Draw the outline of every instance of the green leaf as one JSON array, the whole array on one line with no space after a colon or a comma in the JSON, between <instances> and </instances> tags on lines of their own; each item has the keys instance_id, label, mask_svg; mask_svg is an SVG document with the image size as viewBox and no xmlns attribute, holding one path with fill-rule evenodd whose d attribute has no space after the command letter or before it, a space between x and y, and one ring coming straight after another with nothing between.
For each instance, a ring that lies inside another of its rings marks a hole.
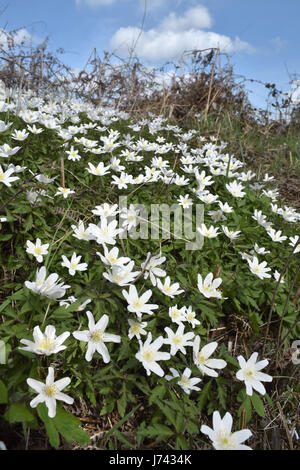
<instances>
[{"instance_id":1,"label":"green leaf","mask_svg":"<svg viewBox=\"0 0 300 470\"><path fill-rule=\"evenodd\" d=\"M127 394L123 393L120 399L117 400L117 408L119 413L122 419L124 417L126 409L127 403L126 395Z\"/></svg>"},{"instance_id":2,"label":"green leaf","mask_svg":"<svg viewBox=\"0 0 300 470\"><path fill-rule=\"evenodd\" d=\"M10 298L6 299L0 306L0 312L1 312L10 304L11 300Z\"/></svg>"},{"instance_id":3,"label":"green leaf","mask_svg":"<svg viewBox=\"0 0 300 470\"><path fill-rule=\"evenodd\" d=\"M177 413L176 416L176 425L175 427L178 434L182 433L184 429L185 424L185 420L183 414L181 413Z\"/></svg>"},{"instance_id":4,"label":"green leaf","mask_svg":"<svg viewBox=\"0 0 300 470\"><path fill-rule=\"evenodd\" d=\"M269 405L274 406L274 403L268 394L267 393L264 395L264 399L265 398Z\"/></svg>"},{"instance_id":5,"label":"green leaf","mask_svg":"<svg viewBox=\"0 0 300 470\"><path fill-rule=\"evenodd\" d=\"M58 449L60 442L59 433L65 438L67 442L72 443L73 440L81 444L86 444L90 442L90 439L86 431L81 428L81 422L74 416L61 408L62 407L57 406L56 410L56 414L54 418L49 418L47 409L44 403L39 404L37 408L39 416L44 423L49 440L50 444L55 448Z\"/></svg>"},{"instance_id":6,"label":"green leaf","mask_svg":"<svg viewBox=\"0 0 300 470\"><path fill-rule=\"evenodd\" d=\"M156 403L157 399L159 398L163 398L166 392L166 389L164 385L157 385L153 390L149 399L149 404Z\"/></svg>"},{"instance_id":7,"label":"green leaf","mask_svg":"<svg viewBox=\"0 0 300 470\"><path fill-rule=\"evenodd\" d=\"M243 403L241 405L238 412L238 416L241 417L242 413L242 409L244 408L246 412L246 423L247 423L251 420L252 412L252 408L251 401L249 396L247 396Z\"/></svg>"},{"instance_id":8,"label":"green leaf","mask_svg":"<svg viewBox=\"0 0 300 470\"><path fill-rule=\"evenodd\" d=\"M27 422L34 421L35 417L34 416L25 406L20 403L14 403L10 405L10 406L7 410L4 415L4 417L9 423L22 422Z\"/></svg>"},{"instance_id":9,"label":"green leaf","mask_svg":"<svg viewBox=\"0 0 300 470\"><path fill-rule=\"evenodd\" d=\"M135 449L135 446L129 441L125 438L125 437L120 431L116 430L114 433L114 436L123 444L127 447L132 448L130 449Z\"/></svg>"},{"instance_id":10,"label":"green leaf","mask_svg":"<svg viewBox=\"0 0 300 470\"><path fill-rule=\"evenodd\" d=\"M54 424L53 419L49 418L48 413L48 411L45 404L43 403L42 403L37 406L37 411L40 418L43 422L45 426L46 430L51 446L55 448L56 449L58 449L60 442L59 433L58 433Z\"/></svg>"},{"instance_id":11,"label":"green leaf","mask_svg":"<svg viewBox=\"0 0 300 470\"><path fill-rule=\"evenodd\" d=\"M96 398L95 393L91 385L89 384L87 384L86 391L86 395L87 397L91 402L95 407L97 403L96 401Z\"/></svg>"},{"instance_id":12,"label":"green leaf","mask_svg":"<svg viewBox=\"0 0 300 470\"><path fill-rule=\"evenodd\" d=\"M255 410L260 417L264 418L265 416L265 412L263 402L257 393L253 392L253 394L251 397L251 401Z\"/></svg>"},{"instance_id":13,"label":"green leaf","mask_svg":"<svg viewBox=\"0 0 300 470\"><path fill-rule=\"evenodd\" d=\"M85 430L81 428L81 422L76 417L59 407L57 407L56 416L52 419L58 432L71 444L74 439L77 443L82 444L87 444L90 442L90 438Z\"/></svg>"},{"instance_id":14,"label":"green leaf","mask_svg":"<svg viewBox=\"0 0 300 470\"><path fill-rule=\"evenodd\" d=\"M216 378L217 384L217 391L219 402L223 409L226 410L227 406L227 400L226 402L227 394L226 389L225 389L223 384L221 380L220 379L222 378L218 378L217 380Z\"/></svg>"},{"instance_id":15,"label":"green leaf","mask_svg":"<svg viewBox=\"0 0 300 470\"><path fill-rule=\"evenodd\" d=\"M168 406L164 406L158 399L156 403L160 409L164 414L169 421L174 427L176 430L176 416L175 412L171 410Z\"/></svg>"},{"instance_id":16,"label":"green leaf","mask_svg":"<svg viewBox=\"0 0 300 470\"><path fill-rule=\"evenodd\" d=\"M232 357L229 353L224 352L222 355L223 357L227 362L228 363L238 368L239 368L239 364L237 360Z\"/></svg>"},{"instance_id":17,"label":"green leaf","mask_svg":"<svg viewBox=\"0 0 300 470\"><path fill-rule=\"evenodd\" d=\"M247 395L246 396L246 391L243 387L242 390L241 388L237 395L237 401L241 403L242 402L246 399Z\"/></svg>"},{"instance_id":18,"label":"green leaf","mask_svg":"<svg viewBox=\"0 0 300 470\"><path fill-rule=\"evenodd\" d=\"M204 407L208 398L208 395L211 388L211 382L208 382L203 388L201 392L200 391L200 396L198 400L198 408L200 412Z\"/></svg>"},{"instance_id":19,"label":"green leaf","mask_svg":"<svg viewBox=\"0 0 300 470\"><path fill-rule=\"evenodd\" d=\"M0 380L0 404L8 403L8 396L7 389L4 383Z\"/></svg>"},{"instance_id":20,"label":"green leaf","mask_svg":"<svg viewBox=\"0 0 300 470\"><path fill-rule=\"evenodd\" d=\"M6 241L12 238L12 234L3 234L1 235L0 233L0 241Z\"/></svg>"},{"instance_id":21,"label":"green leaf","mask_svg":"<svg viewBox=\"0 0 300 470\"><path fill-rule=\"evenodd\" d=\"M199 426L197 424L190 420L189 419L186 425L186 429L189 434L198 434L199 432Z\"/></svg>"},{"instance_id":22,"label":"green leaf","mask_svg":"<svg viewBox=\"0 0 300 470\"><path fill-rule=\"evenodd\" d=\"M30 213L24 223L24 231L27 232L31 229L33 223L33 219L31 214Z\"/></svg>"},{"instance_id":23,"label":"green leaf","mask_svg":"<svg viewBox=\"0 0 300 470\"><path fill-rule=\"evenodd\" d=\"M130 417L130 416L134 414L137 409L142 405L140 404L133 409L123 418L117 423L105 434L104 438L107 439L110 435L114 434L116 430L126 422Z\"/></svg>"},{"instance_id":24,"label":"green leaf","mask_svg":"<svg viewBox=\"0 0 300 470\"><path fill-rule=\"evenodd\" d=\"M21 309L20 314L22 314L32 311L32 304L30 302L26 301L23 305Z\"/></svg>"},{"instance_id":25,"label":"green leaf","mask_svg":"<svg viewBox=\"0 0 300 470\"><path fill-rule=\"evenodd\" d=\"M59 319L64 318L69 318L73 317L72 313L78 310L78 309L82 303L82 300L77 300L67 307L65 306L61 306L54 310L51 314L51 318L55 318Z\"/></svg>"},{"instance_id":26,"label":"green leaf","mask_svg":"<svg viewBox=\"0 0 300 470\"><path fill-rule=\"evenodd\" d=\"M173 430L166 426L162 424L156 423L152 424L154 425L149 426L147 434L148 434L152 437L158 438L156 439L158 440L162 440L168 437L170 437L175 434L174 433Z\"/></svg>"},{"instance_id":27,"label":"green leaf","mask_svg":"<svg viewBox=\"0 0 300 470\"><path fill-rule=\"evenodd\" d=\"M100 416L102 416L106 414L111 413L114 408L115 404L114 400L111 400L103 406L100 413Z\"/></svg>"},{"instance_id":28,"label":"green leaf","mask_svg":"<svg viewBox=\"0 0 300 470\"><path fill-rule=\"evenodd\" d=\"M178 435L176 439L176 444L175 448L176 450L180 449L184 450L188 450L189 448L186 438L182 435Z\"/></svg>"}]
</instances>

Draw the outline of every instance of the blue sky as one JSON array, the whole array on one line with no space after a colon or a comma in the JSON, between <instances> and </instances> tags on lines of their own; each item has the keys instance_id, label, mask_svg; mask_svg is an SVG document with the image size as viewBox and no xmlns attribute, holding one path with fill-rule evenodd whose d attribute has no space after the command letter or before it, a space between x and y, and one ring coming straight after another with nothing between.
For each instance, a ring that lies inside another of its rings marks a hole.
<instances>
[{"instance_id":1,"label":"blue sky","mask_svg":"<svg viewBox=\"0 0 300 470\"><path fill-rule=\"evenodd\" d=\"M299 36L300 0L147 0L146 15L142 33L136 45L136 52L146 65L160 65L169 60L176 60L184 50L218 45L221 49L230 54L235 73L257 80L275 83L286 92L290 90L290 75L300 73ZM54 50L61 47L67 52L62 58L67 64L76 69L84 66L92 50L96 47L101 56L103 51L114 51L120 56L126 57L129 48L139 33L144 11L144 0L0 0L0 10L4 10L0 18L0 28L8 30L25 28L21 31L37 43L49 35L49 49ZM264 107L266 94L263 86L247 83L248 88L252 90L250 97L252 102L257 106Z\"/></svg>"}]
</instances>

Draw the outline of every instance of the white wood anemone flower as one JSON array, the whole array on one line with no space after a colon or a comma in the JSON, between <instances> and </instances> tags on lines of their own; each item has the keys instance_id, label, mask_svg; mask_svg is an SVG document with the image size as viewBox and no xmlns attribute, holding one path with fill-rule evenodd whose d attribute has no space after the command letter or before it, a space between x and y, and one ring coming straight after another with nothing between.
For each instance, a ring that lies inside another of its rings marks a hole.
<instances>
[{"instance_id":1,"label":"white wood anemone flower","mask_svg":"<svg viewBox=\"0 0 300 470\"><path fill-rule=\"evenodd\" d=\"M223 231L228 238L230 238L230 240L233 240L239 237L241 232L242 231L233 231L228 228L228 227L222 225L222 227Z\"/></svg>"},{"instance_id":2,"label":"white wood anemone flower","mask_svg":"<svg viewBox=\"0 0 300 470\"><path fill-rule=\"evenodd\" d=\"M78 299L73 296L71 296L58 302L60 306L65 306L65 308L67 308L73 303L77 301ZM90 303L93 300L91 299L86 299L77 309L76 311L79 312L85 310L86 305Z\"/></svg>"},{"instance_id":3,"label":"white wood anemone flower","mask_svg":"<svg viewBox=\"0 0 300 470\"><path fill-rule=\"evenodd\" d=\"M169 307L169 317L171 318L172 322L178 324L178 325L186 321L187 320L186 315L186 307L184 306L180 308L177 307L177 303L175 306Z\"/></svg>"},{"instance_id":4,"label":"white wood anemone flower","mask_svg":"<svg viewBox=\"0 0 300 470\"><path fill-rule=\"evenodd\" d=\"M70 194L75 194L75 191L70 189L71 188L61 187L57 187L58 191L56 192L54 196L61 195L66 199Z\"/></svg>"},{"instance_id":5,"label":"white wood anemone flower","mask_svg":"<svg viewBox=\"0 0 300 470\"><path fill-rule=\"evenodd\" d=\"M139 271L133 271L134 265L134 261L132 260L125 266L119 267L121 266L112 266L110 270L107 272L103 272L103 277L109 281L109 282L114 283L120 286L125 286L130 285L141 272Z\"/></svg>"},{"instance_id":6,"label":"white wood anemone flower","mask_svg":"<svg viewBox=\"0 0 300 470\"><path fill-rule=\"evenodd\" d=\"M201 322L196 318L196 314L193 310L192 306L188 306L190 307L186 307L185 314L185 318L188 323L191 324L192 328L195 328L195 326L200 324Z\"/></svg>"},{"instance_id":7,"label":"white wood anemone flower","mask_svg":"<svg viewBox=\"0 0 300 470\"><path fill-rule=\"evenodd\" d=\"M104 203L101 205L96 206L94 210L92 210L92 213L97 216L105 218L105 219L109 217L114 217L119 213L118 206L119 205L115 204L111 205L107 203Z\"/></svg>"},{"instance_id":8,"label":"white wood anemone flower","mask_svg":"<svg viewBox=\"0 0 300 470\"><path fill-rule=\"evenodd\" d=\"M246 394L252 397L253 389L263 395L265 395L266 391L264 386L261 382L265 381L270 382L272 381L272 377L266 373L262 373L261 370L268 365L269 361L266 359L257 362L258 354L259 353L255 352L251 356L247 362L243 356L238 356L238 361L241 369L237 371L236 376L238 380L244 381L246 388Z\"/></svg>"},{"instance_id":9,"label":"white wood anemone flower","mask_svg":"<svg viewBox=\"0 0 300 470\"><path fill-rule=\"evenodd\" d=\"M103 246L104 250L104 254L103 256L100 252L96 252L96 254L100 257L102 262L106 265L111 266L118 266L124 268L125 268L125 264L129 263L132 260L128 257L125 257L119 256L119 249L116 247L114 247L109 251L105 244Z\"/></svg>"},{"instance_id":10,"label":"white wood anemone flower","mask_svg":"<svg viewBox=\"0 0 300 470\"><path fill-rule=\"evenodd\" d=\"M105 166L103 162L101 162L96 166L89 162L89 164L88 162L89 168L86 168L88 172L96 176L103 176L109 173L110 165L106 166Z\"/></svg>"},{"instance_id":11,"label":"white wood anemone flower","mask_svg":"<svg viewBox=\"0 0 300 470\"><path fill-rule=\"evenodd\" d=\"M18 180L19 178L20 177L12 176L10 175L14 173L14 171L13 169L9 169L4 172L1 165L0 166L0 183L2 183L9 187L10 187L12 182Z\"/></svg>"},{"instance_id":12,"label":"white wood anemone flower","mask_svg":"<svg viewBox=\"0 0 300 470\"><path fill-rule=\"evenodd\" d=\"M189 395L191 391L196 390L194 391L198 391L202 390L200 388L195 385L202 381L201 380L201 379L196 377L194 378L190 377L191 375L191 369L187 368L186 367L184 371L181 376L176 369L172 368L170 368L170 370L173 375L167 375L166 374L165 379L169 381L175 378L178 378L177 384Z\"/></svg>"},{"instance_id":13,"label":"white wood anemone flower","mask_svg":"<svg viewBox=\"0 0 300 470\"><path fill-rule=\"evenodd\" d=\"M213 429L205 425L202 425L200 431L204 434L208 436L212 442L213 446L216 450L253 450L248 446L241 443L248 439L253 435L249 429L244 429L233 433L231 432L233 421L231 414L227 411L222 420L219 411L214 411L213 416Z\"/></svg>"},{"instance_id":14,"label":"white wood anemone flower","mask_svg":"<svg viewBox=\"0 0 300 470\"><path fill-rule=\"evenodd\" d=\"M176 283L171 284L171 280L169 276L167 276L164 280L164 284L159 280L161 279L157 279L157 285L158 289L166 295L172 298L174 298L174 296L184 292L184 290L180 289L179 290L180 286L179 283L175 282Z\"/></svg>"},{"instance_id":15,"label":"white wood anemone flower","mask_svg":"<svg viewBox=\"0 0 300 470\"><path fill-rule=\"evenodd\" d=\"M39 326L36 326L33 330L33 336L34 342L24 339L22 339L19 341L27 346L18 348L27 351L33 352L40 355L49 355L54 354L66 349L66 346L62 345L65 340L70 336L70 332L65 332L58 336L56 336L56 330L54 326L48 325L45 329L45 333L42 333Z\"/></svg>"},{"instance_id":16,"label":"white wood anemone flower","mask_svg":"<svg viewBox=\"0 0 300 470\"><path fill-rule=\"evenodd\" d=\"M72 228L74 232L72 235L74 237L80 240L86 240L84 241L92 240L93 238L93 236L89 233L87 228L84 227L84 224L82 220L79 220L78 225L71 225L71 229Z\"/></svg>"},{"instance_id":17,"label":"white wood anemone flower","mask_svg":"<svg viewBox=\"0 0 300 470\"><path fill-rule=\"evenodd\" d=\"M267 267L267 262L265 261L261 263L259 263L258 258L254 255L252 260L247 259L249 265L250 271L261 279L267 278L271 278L271 274L268 273L268 271L271 271L271 268Z\"/></svg>"},{"instance_id":18,"label":"white wood anemone flower","mask_svg":"<svg viewBox=\"0 0 300 470\"><path fill-rule=\"evenodd\" d=\"M198 274L198 281L197 285L200 292L207 298L211 298L211 297L219 299L222 299L222 294L219 288L222 282L222 278L213 278L213 273L208 273L204 280L202 280L202 278L201 274Z\"/></svg>"},{"instance_id":19,"label":"white wood anemone flower","mask_svg":"<svg viewBox=\"0 0 300 470\"><path fill-rule=\"evenodd\" d=\"M193 345L193 355L194 363L203 374L212 377L217 377L218 373L213 369L221 369L225 368L227 364L224 360L220 359L210 359L210 357L214 352L218 345L217 341L206 344L200 351L200 336L198 335L195 339Z\"/></svg>"},{"instance_id":20,"label":"white wood anemone flower","mask_svg":"<svg viewBox=\"0 0 300 470\"><path fill-rule=\"evenodd\" d=\"M207 238L213 238L217 237L220 233L219 231L218 233L218 228L213 227L212 225L208 228L203 222L200 227L197 227L197 231L203 236Z\"/></svg>"},{"instance_id":21,"label":"white wood anemone flower","mask_svg":"<svg viewBox=\"0 0 300 470\"><path fill-rule=\"evenodd\" d=\"M142 364L146 371L147 375L149 375L153 372L161 377L165 376L164 375L164 371L157 362L161 360L169 360L171 356L166 352L159 352L159 350L164 343L164 339L161 335L152 342L152 334L149 332L146 340L144 344L139 340L140 350L135 356Z\"/></svg>"},{"instance_id":22,"label":"white wood anemone flower","mask_svg":"<svg viewBox=\"0 0 300 470\"><path fill-rule=\"evenodd\" d=\"M287 239L287 236L280 235L282 234L282 231L280 230L276 232L275 229L269 228L267 231L267 233L274 242L278 242L281 243Z\"/></svg>"},{"instance_id":23,"label":"white wood anemone flower","mask_svg":"<svg viewBox=\"0 0 300 470\"><path fill-rule=\"evenodd\" d=\"M69 377L63 378L57 381L54 381L54 368L49 366L48 371L48 375L45 383L36 380L31 378L27 378L27 384L39 394L30 402L30 406L34 408L40 403L46 402L45 403L48 409L48 415L50 418L54 418L56 414L56 400L60 400L68 404L73 404L74 399L61 391L70 384L71 380Z\"/></svg>"},{"instance_id":24,"label":"white wood anemone flower","mask_svg":"<svg viewBox=\"0 0 300 470\"><path fill-rule=\"evenodd\" d=\"M71 260L67 260L69 259L64 255L62 255L63 263L62 261L61 266L68 268L70 276L71 275L75 275L76 271L86 271L89 264L85 263L80 263L82 256L80 255L77 256L75 252L72 255Z\"/></svg>"},{"instance_id":25,"label":"white wood anemone flower","mask_svg":"<svg viewBox=\"0 0 300 470\"><path fill-rule=\"evenodd\" d=\"M154 313L153 310L159 307L157 304L147 304L148 301L152 295L152 290L150 289L145 292L141 295L139 295L135 286L130 284L129 291L123 290L122 289L122 293L126 300L128 304L127 308L129 312L134 313L141 319L142 314L146 314L151 315Z\"/></svg>"},{"instance_id":26,"label":"white wood anemone flower","mask_svg":"<svg viewBox=\"0 0 300 470\"><path fill-rule=\"evenodd\" d=\"M296 244L296 248L294 250L294 254L300 252L300 247L299 236L297 235L294 237L289 237L290 243L288 244L294 248Z\"/></svg>"},{"instance_id":27,"label":"white wood anemone flower","mask_svg":"<svg viewBox=\"0 0 300 470\"><path fill-rule=\"evenodd\" d=\"M98 225L90 223L88 227L88 232L98 244L103 244L115 245L117 236L125 230L121 228L116 228L118 224L118 220L113 220L108 223L108 219L102 217Z\"/></svg>"},{"instance_id":28,"label":"white wood anemone flower","mask_svg":"<svg viewBox=\"0 0 300 470\"><path fill-rule=\"evenodd\" d=\"M234 182L225 185L228 191L235 197L243 198L246 193L244 192L243 191L244 188L242 184L237 182L238 181L232 181Z\"/></svg>"},{"instance_id":29,"label":"white wood anemone flower","mask_svg":"<svg viewBox=\"0 0 300 470\"><path fill-rule=\"evenodd\" d=\"M46 267L42 266L39 270L36 271L36 280L33 282L29 281L25 281L25 285L27 288L40 295L46 296L47 298L55 300L64 296L66 292L66 288L67 289L71 287L68 285L63 285L63 283L58 283L59 277L57 273L52 273L46 279Z\"/></svg>"},{"instance_id":30,"label":"white wood anemone flower","mask_svg":"<svg viewBox=\"0 0 300 470\"><path fill-rule=\"evenodd\" d=\"M48 250L49 244L41 244L41 242L40 238L37 238L35 244L33 243L29 240L27 240L26 244L27 246L26 251L28 254L32 254L36 259L40 264L43 260L43 256L48 254Z\"/></svg>"},{"instance_id":31,"label":"white wood anemone flower","mask_svg":"<svg viewBox=\"0 0 300 470\"><path fill-rule=\"evenodd\" d=\"M184 333L184 329L185 327L183 323L180 323L175 333L169 327L165 327L164 329L168 336L168 338L164 339L164 343L169 345L171 349L170 350L170 355L172 356L174 355L179 351L186 355L186 346L193 346L193 342L191 341L195 336L193 332Z\"/></svg>"},{"instance_id":32,"label":"white wood anemone flower","mask_svg":"<svg viewBox=\"0 0 300 470\"><path fill-rule=\"evenodd\" d=\"M131 203L129 208L123 208L120 214L120 218L123 219L122 223L122 227L126 229L128 231L132 228L137 226L139 222L138 217L140 211L139 209L135 209L135 205Z\"/></svg>"},{"instance_id":33,"label":"white wood anemone flower","mask_svg":"<svg viewBox=\"0 0 300 470\"><path fill-rule=\"evenodd\" d=\"M95 322L93 314L89 311L86 312L88 319L88 330L80 331L73 332L73 336L78 340L83 341L88 343L88 346L85 358L88 362L92 360L93 356L96 351L102 356L104 363L109 363L110 357L108 350L105 344L107 342L121 343L121 337L117 335L113 334L105 333L105 330L108 324L109 319L108 315L104 314L96 324Z\"/></svg>"},{"instance_id":34,"label":"white wood anemone flower","mask_svg":"<svg viewBox=\"0 0 300 470\"><path fill-rule=\"evenodd\" d=\"M139 341L141 336L142 335L146 335L147 333L144 328L148 327L147 326L147 322L143 322L135 321L131 319L128 319L129 326L130 326L128 334L129 339L131 339L135 336Z\"/></svg>"},{"instance_id":35,"label":"white wood anemone flower","mask_svg":"<svg viewBox=\"0 0 300 470\"><path fill-rule=\"evenodd\" d=\"M166 261L166 257L164 255L162 258L161 254L156 255L152 256L150 252L148 252L147 255L146 261L141 264L141 267L144 272L144 279L148 279L150 275L150 279L153 286L157 286L157 281L156 277L164 277L166 276L166 272L160 268L157 266L159 266Z\"/></svg>"}]
</instances>

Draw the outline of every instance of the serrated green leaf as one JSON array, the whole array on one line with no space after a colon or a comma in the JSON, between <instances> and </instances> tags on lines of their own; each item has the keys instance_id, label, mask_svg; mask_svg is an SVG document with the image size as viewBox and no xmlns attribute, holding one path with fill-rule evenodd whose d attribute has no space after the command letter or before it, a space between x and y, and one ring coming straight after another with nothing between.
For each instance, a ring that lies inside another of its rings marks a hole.
<instances>
[{"instance_id":1,"label":"serrated green leaf","mask_svg":"<svg viewBox=\"0 0 300 470\"><path fill-rule=\"evenodd\" d=\"M210 392L211 386L211 382L208 382L203 388L200 393L200 396L198 400L198 407L199 411L202 411L207 401L209 392Z\"/></svg>"},{"instance_id":2,"label":"serrated green leaf","mask_svg":"<svg viewBox=\"0 0 300 470\"><path fill-rule=\"evenodd\" d=\"M174 411L172 410L167 406L166 406L158 400L157 399L156 403L160 409L168 419L169 421L174 427L176 430L176 415Z\"/></svg>"},{"instance_id":3,"label":"serrated green leaf","mask_svg":"<svg viewBox=\"0 0 300 470\"><path fill-rule=\"evenodd\" d=\"M185 424L185 420L183 414L181 413L177 413L176 415L175 424L175 428L178 434L182 433L184 429Z\"/></svg>"},{"instance_id":4,"label":"serrated green leaf","mask_svg":"<svg viewBox=\"0 0 300 470\"><path fill-rule=\"evenodd\" d=\"M177 450L188 450L188 444L186 438L182 435L178 435L176 439L176 443L175 448Z\"/></svg>"},{"instance_id":5,"label":"serrated green leaf","mask_svg":"<svg viewBox=\"0 0 300 470\"><path fill-rule=\"evenodd\" d=\"M223 385L222 383L217 383L217 391L219 402L223 409L226 410L227 406L227 404L226 400L227 394L226 390Z\"/></svg>"},{"instance_id":6,"label":"serrated green leaf","mask_svg":"<svg viewBox=\"0 0 300 470\"><path fill-rule=\"evenodd\" d=\"M60 443L60 439L59 434L56 429L53 419L49 418L48 413L47 406L43 403L42 403L37 406L37 411L40 418L43 421L51 446L58 450Z\"/></svg>"},{"instance_id":7,"label":"serrated green leaf","mask_svg":"<svg viewBox=\"0 0 300 470\"><path fill-rule=\"evenodd\" d=\"M123 393L120 399L117 400L117 408L120 415L123 418L125 414L127 403L126 395L127 394Z\"/></svg>"},{"instance_id":8,"label":"serrated green leaf","mask_svg":"<svg viewBox=\"0 0 300 470\"><path fill-rule=\"evenodd\" d=\"M31 214L29 214L24 223L24 231L26 232L30 230L32 226L33 222L33 219Z\"/></svg>"},{"instance_id":9,"label":"serrated green leaf","mask_svg":"<svg viewBox=\"0 0 300 470\"><path fill-rule=\"evenodd\" d=\"M264 418L265 416L265 412L263 402L257 393L253 392L252 396L250 397L251 399L251 401L255 410L259 416Z\"/></svg>"},{"instance_id":10,"label":"serrated green leaf","mask_svg":"<svg viewBox=\"0 0 300 470\"><path fill-rule=\"evenodd\" d=\"M0 404L3 404L8 403L8 394L7 389L5 385L1 379L0 381Z\"/></svg>"},{"instance_id":11,"label":"serrated green leaf","mask_svg":"<svg viewBox=\"0 0 300 470\"><path fill-rule=\"evenodd\" d=\"M10 405L10 406L7 410L4 415L4 417L9 423L22 422L27 422L34 421L35 417L34 416L25 406L20 403L14 403Z\"/></svg>"},{"instance_id":12,"label":"serrated green leaf","mask_svg":"<svg viewBox=\"0 0 300 470\"><path fill-rule=\"evenodd\" d=\"M174 435L174 431L168 427L162 424L156 423L152 424L154 425L149 426L147 433L152 436L150 437L154 437L158 440L161 440L171 436Z\"/></svg>"},{"instance_id":13,"label":"serrated green leaf","mask_svg":"<svg viewBox=\"0 0 300 470\"><path fill-rule=\"evenodd\" d=\"M192 420L188 420L187 424L186 425L186 429L189 434L198 434L199 432L199 426L195 424Z\"/></svg>"},{"instance_id":14,"label":"serrated green leaf","mask_svg":"<svg viewBox=\"0 0 300 470\"><path fill-rule=\"evenodd\" d=\"M82 445L90 443L90 439L87 433L81 426L81 422L76 417L59 407L57 406L56 415L53 419L54 424L57 430L70 444L73 440Z\"/></svg>"},{"instance_id":15,"label":"serrated green leaf","mask_svg":"<svg viewBox=\"0 0 300 470\"><path fill-rule=\"evenodd\" d=\"M114 435L119 441L127 447L132 448L130 449L135 449L135 446L127 439L126 438L120 431L116 430L115 429Z\"/></svg>"}]
</instances>

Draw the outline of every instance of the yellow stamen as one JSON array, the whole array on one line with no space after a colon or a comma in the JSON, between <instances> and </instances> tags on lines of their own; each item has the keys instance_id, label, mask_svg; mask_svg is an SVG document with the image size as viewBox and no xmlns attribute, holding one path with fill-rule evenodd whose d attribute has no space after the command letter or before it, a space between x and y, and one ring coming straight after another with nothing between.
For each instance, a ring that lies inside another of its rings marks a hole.
<instances>
[{"instance_id":1,"label":"yellow stamen","mask_svg":"<svg viewBox=\"0 0 300 470\"><path fill-rule=\"evenodd\" d=\"M58 389L55 384L51 384L53 385L49 385L45 387L45 392L47 396L52 397L56 395L58 391Z\"/></svg>"},{"instance_id":2,"label":"yellow stamen","mask_svg":"<svg viewBox=\"0 0 300 470\"><path fill-rule=\"evenodd\" d=\"M102 330L98 329L100 330L96 330L91 333L91 339L95 342L102 342L103 340L103 334Z\"/></svg>"}]
</instances>

